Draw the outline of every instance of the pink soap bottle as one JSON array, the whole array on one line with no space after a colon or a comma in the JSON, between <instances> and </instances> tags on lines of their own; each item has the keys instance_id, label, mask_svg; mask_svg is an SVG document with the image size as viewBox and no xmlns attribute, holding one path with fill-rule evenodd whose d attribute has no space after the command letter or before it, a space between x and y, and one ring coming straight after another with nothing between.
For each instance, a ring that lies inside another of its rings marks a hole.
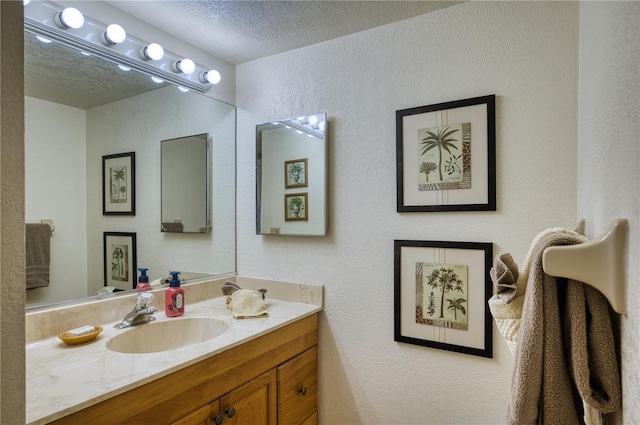
<instances>
[{"instance_id":1,"label":"pink soap bottle","mask_svg":"<svg viewBox=\"0 0 640 425\"><path fill-rule=\"evenodd\" d=\"M165 292L165 315L168 317L176 317L184 315L184 289L180 287L180 281L178 277L180 272L169 272L172 276L169 288Z\"/></svg>"}]
</instances>

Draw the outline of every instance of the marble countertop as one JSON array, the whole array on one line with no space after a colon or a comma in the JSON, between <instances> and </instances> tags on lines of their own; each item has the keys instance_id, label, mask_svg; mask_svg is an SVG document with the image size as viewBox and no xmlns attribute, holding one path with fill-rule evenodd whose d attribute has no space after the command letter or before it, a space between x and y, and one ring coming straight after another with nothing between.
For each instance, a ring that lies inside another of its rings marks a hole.
<instances>
[{"instance_id":1,"label":"marble countertop","mask_svg":"<svg viewBox=\"0 0 640 425\"><path fill-rule=\"evenodd\" d=\"M120 322L86 324L103 326L104 330L95 340L79 345L66 345L55 336L28 344L26 348L27 424L32 425L47 423L154 380L294 322L323 310L321 305L267 298L266 305L269 313L269 317L250 319L235 319L225 305L225 297L218 297L185 305L184 318L214 318L222 320L229 324L229 329L221 335L208 341L174 350L156 353L134 354L112 352L106 348L107 341L112 337L132 329L114 329L113 324ZM163 312L154 313L158 321L181 319L166 317Z\"/></svg>"}]
</instances>

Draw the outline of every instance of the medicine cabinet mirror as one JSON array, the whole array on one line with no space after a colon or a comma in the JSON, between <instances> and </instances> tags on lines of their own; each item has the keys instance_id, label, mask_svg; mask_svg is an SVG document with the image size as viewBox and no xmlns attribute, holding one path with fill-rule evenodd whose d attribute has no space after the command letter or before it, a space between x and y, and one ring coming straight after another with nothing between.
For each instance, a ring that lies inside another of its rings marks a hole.
<instances>
[{"instance_id":1,"label":"medicine cabinet mirror","mask_svg":"<svg viewBox=\"0 0 640 425\"><path fill-rule=\"evenodd\" d=\"M327 231L328 155L328 129L326 112L311 115L275 121L256 126L256 179L257 213L256 218L257 234L270 235L325 236Z\"/></svg>"},{"instance_id":2,"label":"medicine cabinet mirror","mask_svg":"<svg viewBox=\"0 0 640 425\"><path fill-rule=\"evenodd\" d=\"M208 133L165 140L161 141L161 231L176 233L207 233L209 226L209 182L208 164L209 160Z\"/></svg>"}]
</instances>

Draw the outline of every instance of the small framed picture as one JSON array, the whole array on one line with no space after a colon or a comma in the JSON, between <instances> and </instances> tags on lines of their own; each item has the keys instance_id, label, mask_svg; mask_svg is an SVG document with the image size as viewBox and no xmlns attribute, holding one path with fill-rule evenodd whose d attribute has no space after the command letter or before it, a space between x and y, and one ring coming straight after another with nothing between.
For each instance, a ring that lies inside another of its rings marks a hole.
<instances>
[{"instance_id":1,"label":"small framed picture","mask_svg":"<svg viewBox=\"0 0 640 425\"><path fill-rule=\"evenodd\" d=\"M488 243L430 241L394 240L395 261L394 314L394 340L396 341L473 355L492 358L492 319L487 303L493 292L489 273L493 256L493 245Z\"/></svg>"},{"instance_id":2,"label":"small framed picture","mask_svg":"<svg viewBox=\"0 0 640 425\"><path fill-rule=\"evenodd\" d=\"M486 96L418 107L396 111L397 193L397 212L476 211L496 211L496 151L495 128L495 95Z\"/></svg>"},{"instance_id":3,"label":"small framed picture","mask_svg":"<svg viewBox=\"0 0 640 425\"><path fill-rule=\"evenodd\" d=\"M284 194L285 221L308 221L308 193L294 193L292 194Z\"/></svg>"},{"instance_id":4,"label":"small framed picture","mask_svg":"<svg viewBox=\"0 0 640 425\"><path fill-rule=\"evenodd\" d=\"M308 187L308 158L304 158L302 159L297 159L293 160L285 161L285 188Z\"/></svg>"},{"instance_id":5,"label":"small framed picture","mask_svg":"<svg viewBox=\"0 0 640 425\"><path fill-rule=\"evenodd\" d=\"M136 233L114 232L103 232L104 258L104 286L112 286L119 290L129 290L136 287L137 252L136 243Z\"/></svg>"},{"instance_id":6,"label":"small framed picture","mask_svg":"<svg viewBox=\"0 0 640 425\"><path fill-rule=\"evenodd\" d=\"M103 156L102 161L103 197L103 215L135 215L135 151L126 153Z\"/></svg>"}]
</instances>

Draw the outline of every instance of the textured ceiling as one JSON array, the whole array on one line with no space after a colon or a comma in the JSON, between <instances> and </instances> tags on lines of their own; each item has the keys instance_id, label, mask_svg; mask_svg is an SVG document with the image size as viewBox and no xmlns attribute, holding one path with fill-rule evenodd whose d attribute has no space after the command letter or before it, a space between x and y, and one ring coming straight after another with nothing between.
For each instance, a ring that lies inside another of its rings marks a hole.
<instances>
[{"instance_id":1,"label":"textured ceiling","mask_svg":"<svg viewBox=\"0 0 640 425\"><path fill-rule=\"evenodd\" d=\"M237 64L318 43L400 20L406 19L459 3L459 1L255 1L233 0L211 1L175 0L115 1L105 2L233 64ZM146 76L132 71L124 72L111 63L92 57L87 57L57 43L45 44L36 41L32 35L25 36L25 73L26 95L83 109L87 109L159 88Z\"/></svg>"},{"instance_id":2,"label":"textured ceiling","mask_svg":"<svg viewBox=\"0 0 640 425\"><path fill-rule=\"evenodd\" d=\"M263 57L299 48L430 12L459 3L459 1L252 1L234 0L212 1L176 0L154 1L117 1L106 2L183 40L233 64L238 64Z\"/></svg>"}]
</instances>

